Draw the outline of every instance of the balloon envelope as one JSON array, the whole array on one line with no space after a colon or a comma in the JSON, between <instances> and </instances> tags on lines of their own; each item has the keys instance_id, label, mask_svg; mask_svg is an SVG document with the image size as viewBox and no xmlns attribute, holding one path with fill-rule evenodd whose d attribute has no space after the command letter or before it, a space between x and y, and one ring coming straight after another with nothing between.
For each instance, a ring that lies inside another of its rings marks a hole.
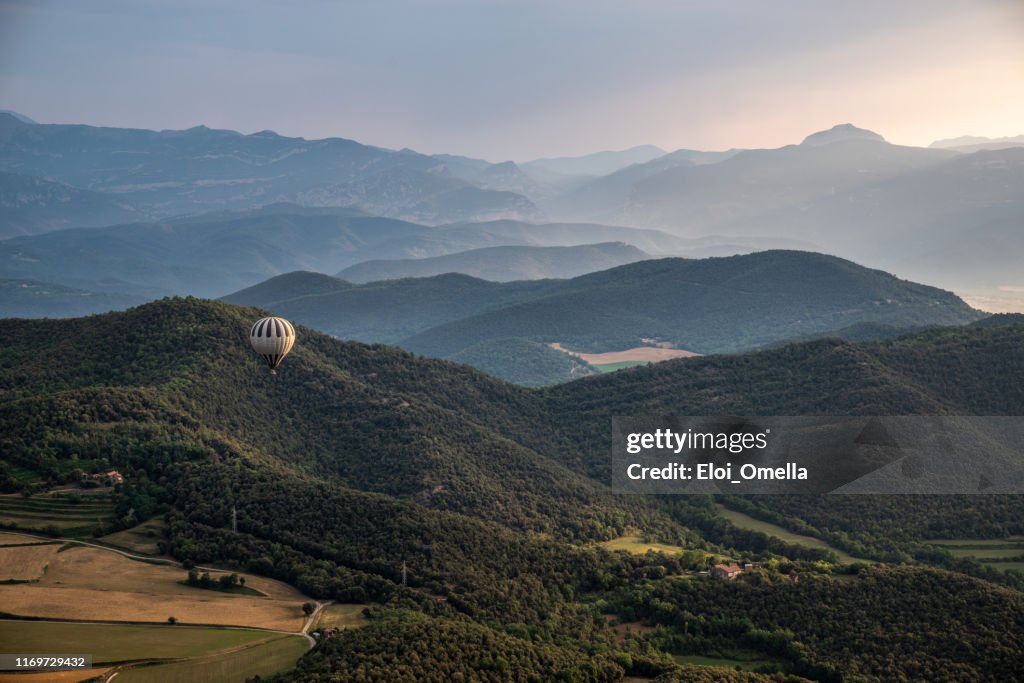
<instances>
[{"instance_id":1,"label":"balloon envelope","mask_svg":"<svg viewBox=\"0 0 1024 683\"><path fill-rule=\"evenodd\" d=\"M258 320L252 327L250 333L250 342L254 350L265 360L272 371L278 367L283 359L291 350L295 342L296 334L293 325L288 321L279 317L268 317Z\"/></svg>"}]
</instances>

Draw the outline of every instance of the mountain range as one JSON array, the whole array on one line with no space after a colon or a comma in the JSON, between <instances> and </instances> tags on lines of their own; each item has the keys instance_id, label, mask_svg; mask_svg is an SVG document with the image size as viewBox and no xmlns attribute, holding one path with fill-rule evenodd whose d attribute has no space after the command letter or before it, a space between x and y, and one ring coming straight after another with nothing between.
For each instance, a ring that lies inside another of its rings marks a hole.
<instances>
[{"instance_id":1,"label":"mountain range","mask_svg":"<svg viewBox=\"0 0 1024 683\"><path fill-rule=\"evenodd\" d=\"M199 126L185 131L154 131L36 123L9 113L0 113L0 238L48 232L56 229L133 222L177 222L182 215L249 210L285 202L304 207L344 207L353 212L427 225L470 224L500 220L597 224L661 230L685 239L807 249L830 253L961 292L990 309L1019 309L1024 241L1015 227L1024 217L1024 154L1017 138L992 139L971 137L938 141L927 149L890 144L879 134L846 123L807 136L801 143L777 148L707 152L683 149L667 152L652 146L567 158L498 163L462 156L382 149L341 138L308 141L263 131L249 135ZM425 237L408 254L370 254L359 260L433 256L488 246L526 245L494 235L493 241L468 240L458 248L432 249L432 238ZM568 246L620 240L652 255L697 255L674 249L654 249L620 235L590 235L567 243L528 243L537 246ZM0 275L94 291L87 281L50 280L43 274L14 269ZM352 263L338 263L324 272L335 272Z\"/></svg>"},{"instance_id":2,"label":"mountain range","mask_svg":"<svg viewBox=\"0 0 1024 683\"><path fill-rule=\"evenodd\" d=\"M285 200L311 206L352 206L375 214L430 223L503 218L539 218L539 212L530 200L516 193L481 188L456 177L437 159L408 150L392 151L340 138L317 140L284 137L267 130L249 135L199 126L183 131L156 131L57 124L30 124L10 114L0 114L0 170L106 194L139 207L158 218L223 209L246 209ZM47 222L26 226L36 233L48 228Z\"/></svg>"},{"instance_id":3,"label":"mountain range","mask_svg":"<svg viewBox=\"0 0 1024 683\"><path fill-rule=\"evenodd\" d=\"M994 304L1023 285L1019 264L1024 256L1024 234L1014 228L1024 217L1024 149L1002 142L976 152L950 147L917 148L890 144L879 135L847 124L808 136L801 144L772 149L735 151L713 163L698 164L669 155L644 164L635 165L566 192L542 206L552 217L657 228L682 236L715 235L752 235L799 240L823 251L880 267L912 279L935 282Z\"/></svg>"},{"instance_id":4,"label":"mountain range","mask_svg":"<svg viewBox=\"0 0 1024 683\"><path fill-rule=\"evenodd\" d=\"M630 244L626 251L662 255L735 254L787 243L783 240L728 238L684 239L658 231L589 224L533 224L510 220L431 227L399 220L368 215L355 209L302 207L291 204L276 204L251 210L215 212L155 222L133 223L102 228L76 228L0 241L0 277L123 296L137 303L170 294L216 296L258 283L272 276L297 270L332 273L365 261L436 257L491 246L548 247L582 245L608 241ZM575 262L574 268L596 270L611 262L591 250L586 258ZM550 259L550 252L520 250L523 268L530 259Z\"/></svg>"}]
</instances>

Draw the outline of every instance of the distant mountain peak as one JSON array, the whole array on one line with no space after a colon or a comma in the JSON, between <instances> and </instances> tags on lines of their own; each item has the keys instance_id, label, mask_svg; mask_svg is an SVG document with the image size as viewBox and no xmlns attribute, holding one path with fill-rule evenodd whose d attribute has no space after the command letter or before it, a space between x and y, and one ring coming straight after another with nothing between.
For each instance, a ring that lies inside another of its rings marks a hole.
<instances>
[{"instance_id":1,"label":"distant mountain peak","mask_svg":"<svg viewBox=\"0 0 1024 683\"><path fill-rule=\"evenodd\" d=\"M819 146L854 140L867 140L881 142L886 142L882 136L870 130L859 128L849 123L835 125L830 129L817 132L807 136L800 144L810 146Z\"/></svg>"}]
</instances>

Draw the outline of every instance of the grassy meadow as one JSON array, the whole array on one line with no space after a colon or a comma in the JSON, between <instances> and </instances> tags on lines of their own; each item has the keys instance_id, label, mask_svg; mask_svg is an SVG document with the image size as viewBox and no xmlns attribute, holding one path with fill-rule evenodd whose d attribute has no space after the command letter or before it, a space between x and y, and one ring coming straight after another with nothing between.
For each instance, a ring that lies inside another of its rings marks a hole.
<instances>
[{"instance_id":1,"label":"grassy meadow","mask_svg":"<svg viewBox=\"0 0 1024 683\"><path fill-rule=\"evenodd\" d=\"M717 511L731 523L740 528L764 533L769 536L773 536L787 543L833 551L838 557L841 564L850 564L856 562L872 562L861 558L857 558L817 538L795 533L777 525L757 519L719 504Z\"/></svg>"}]
</instances>

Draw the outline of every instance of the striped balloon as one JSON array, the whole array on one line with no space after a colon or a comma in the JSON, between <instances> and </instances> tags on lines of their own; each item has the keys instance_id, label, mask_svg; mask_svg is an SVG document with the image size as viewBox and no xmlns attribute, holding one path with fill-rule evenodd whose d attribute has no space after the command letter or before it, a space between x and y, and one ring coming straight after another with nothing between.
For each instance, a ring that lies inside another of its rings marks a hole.
<instances>
[{"instance_id":1,"label":"striped balloon","mask_svg":"<svg viewBox=\"0 0 1024 683\"><path fill-rule=\"evenodd\" d=\"M276 374L276 369L291 350L294 344L296 335L293 325L288 321L279 317L269 317L258 320L252 327L250 333L250 341L253 348L267 363L271 370L271 374Z\"/></svg>"}]
</instances>

